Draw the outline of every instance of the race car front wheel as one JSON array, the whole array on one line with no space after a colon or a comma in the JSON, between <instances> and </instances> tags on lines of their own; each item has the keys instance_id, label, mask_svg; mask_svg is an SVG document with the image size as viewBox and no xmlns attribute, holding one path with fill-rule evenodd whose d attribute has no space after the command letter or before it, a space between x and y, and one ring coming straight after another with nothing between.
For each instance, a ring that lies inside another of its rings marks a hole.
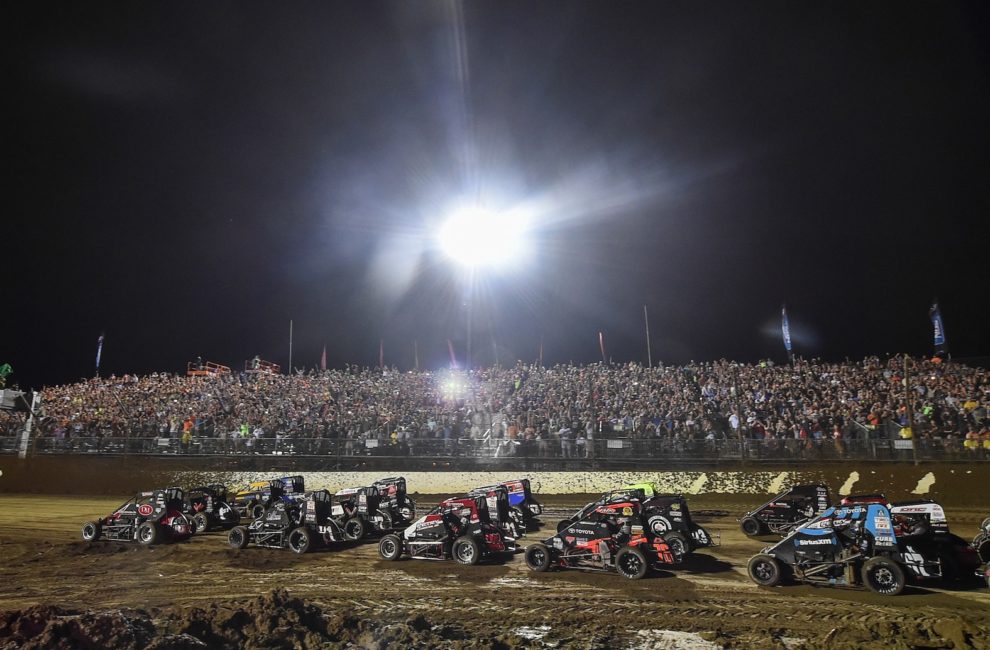
<instances>
[{"instance_id":1,"label":"race car front wheel","mask_svg":"<svg viewBox=\"0 0 990 650\"><path fill-rule=\"evenodd\" d=\"M309 529L303 526L291 530L288 535L288 545L291 550L298 554L303 554L309 551L313 546L313 540Z\"/></svg>"},{"instance_id":2,"label":"race car front wheel","mask_svg":"<svg viewBox=\"0 0 990 650\"><path fill-rule=\"evenodd\" d=\"M691 548L690 544L683 534L676 532L673 532L663 535L663 538L674 555L681 558L685 557L691 552Z\"/></svg>"},{"instance_id":3,"label":"race car front wheel","mask_svg":"<svg viewBox=\"0 0 990 650\"><path fill-rule=\"evenodd\" d=\"M193 517L193 522L195 526L195 533L204 533L208 531L210 526L210 520L207 514L203 512L198 512Z\"/></svg>"},{"instance_id":4,"label":"race car front wheel","mask_svg":"<svg viewBox=\"0 0 990 650\"><path fill-rule=\"evenodd\" d=\"M345 537L350 540L359 540L363 538L367 531L367 526L363 518L359 517L355 517L347 520L344 524L343 529Z\"/></svg>"},{"instance_id":5,"label":"race car front wheel","mask_svg":"<svg viewBox=\"0 0 990 650\"><path fill-rule=\"evenodd\" d=\"M899 565L886 557L873 557L863 565L861 574L863 582L870 590L882 595L894 596L899 594L904 589L906 582L905 574Z\"/></svg>"},{"instance_id":6,"label":"race car front wheel","mask_svg":"<svg viewBox=\"0 0 990 650\"><path fill-rule=\"evenodd\" d=\"M385 560L392 561L398 560L402 555L402 541L400 537L394 534L390 534L385 536L380 540L378 549L381 558Z\"/></svg>"},{"instance_id":7,"label":"race car front wheel","mask_svg":"<svg viewBox=\"0 0 990 650\"><path fill-rule=\"evenodd\" d=\"M545 545L541 543L536 543L526 548L525 553L525 562L530 569L536 572L544 572L548 570L551 562L551 558L549 548Z\"/></svg>"},{"instance_id":8,"label":"race car front wheel","mask_svg":"<svg viewBox=\"0 0 990 650\"><path fill-rule=\"evenodd\" d=\"M759 534L761 529L760 523L754 517L745 517L740 524L741 531L748 536L755 536Z\"/></svg>"},{"instance_id":9,"label":"race car front wheel","mask_svg":"<svg viewBox=\"0 0 990 650\"><path fill-rule=\"evenodd\" d=\"M645 555L638 548L626 546L619 550L615 557L615 567L617 572L622 576L628 579L641 579L646 575L648 567Z\"/></svg>"},{"instance_id":10,"label":"race car front wheel","mask_svg":"<svg viewBox=\"0 0 990 650\"><path fill-rule=\"evenodd\" d=\"M476 540L470 537L462 537L455 541L452 549L452 553L456 561L461 564L470 565L474 565L478 563L481 555L479 546Z\"/></svg>"},{"instance_id":11,"label":"race car front wheel","mask_svg":"<svg viewBox=\"0 0 990 650\"><path fill-rule=\"evenodd\" d=\"M780 583L782 575L782 569L778 560L771 555L763 554L758 554L750 559L748 566L748 572L751 579L760 586L775 586Z\"/></svg>"},{"instance_id":12,"label":"race car front wheel","mask_svg":"<svg viewBox=\"0 0 990 650\"><path fill-rule=\"evenodd\" d=\"M94 541L100 538L102 532L100 524L91 521L85 523L82 529L82 536L85 541Z\"/></svg>"},{"instance_id":13,"label":"race car front wheel","mask_svg":"<svg viewBox=\"0 0 990 650\"><path fill-rule=\"evenodd\" d=\"M232 548L239 549L243 549L248 545L249 537L247 528L243 526L235 526L228 534L228 543Z\"/></svg>"},{"instance_id":14,"label":"race car front wheel","mask_svg":"<svg viewBox=\"0 0 990 650\"><path fill-rule=\"evenodd\" d=\"M139 542L144 545L154 545L160 541L161 531L159 524L153 521L146 521L139 526L137 533Z\"/></svg>"}]
</instances>

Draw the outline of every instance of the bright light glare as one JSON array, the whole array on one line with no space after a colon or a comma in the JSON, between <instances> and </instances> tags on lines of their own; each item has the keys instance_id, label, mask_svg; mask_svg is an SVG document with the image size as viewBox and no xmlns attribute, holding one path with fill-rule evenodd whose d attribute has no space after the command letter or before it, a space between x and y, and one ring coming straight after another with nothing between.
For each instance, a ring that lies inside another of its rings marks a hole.
<instances>
[{"instance_id":1,"label":"bright light glare","mask_svg":"<svg viewBox=\"0 0 990 650\"><path fill-rule=\"evenodd\" d=\"M463 208L455 213L442 225L439 236L440 244L445 254L459 263L469 267L494 266L514 255L521 244L522 235L524 230L522 220L517 216L509 214L497 214L480 207Z\"/></svg>"}]
</instances>

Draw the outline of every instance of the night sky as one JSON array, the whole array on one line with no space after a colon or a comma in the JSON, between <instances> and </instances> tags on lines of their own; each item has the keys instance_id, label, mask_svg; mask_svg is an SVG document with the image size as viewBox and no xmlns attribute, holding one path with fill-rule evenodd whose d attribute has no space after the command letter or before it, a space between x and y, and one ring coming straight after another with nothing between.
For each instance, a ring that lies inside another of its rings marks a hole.
<instances>
[{"instance_id":1,"label":"night sky","mask_svg":"<svg viewBox=\"0 0 990 650\"><path fill-rule=\"evenodd\" d=\"M896 352L931 353L929 305L939 298L953 357L990 355L987 236L990 211L990 4L974 3L498 2L143 3L28 3L9 21L5 133L9 206L3 219L4 297L0 362L9 362L23 388L93 376L97 336L106 333L101 374L181 370L198 355L236 367L255 354L287 365L292 320L294 366L316 366L326 344L329 365L376 365L382 340L386 363L411 368L415 341L423 368L449 366L447 339L464 363L469 327L474 365L535 360L542 337L545 363L598 361L599 330L613 361L647 360L642 306L648 305L654 361L786 359L780 336L780 307L787 304L797 354L836 360ZM446 213L466 202L530 217L529 245L505 249L499 267L469 278L437 249L434 235Z\"/></svg>"}]
</instances>

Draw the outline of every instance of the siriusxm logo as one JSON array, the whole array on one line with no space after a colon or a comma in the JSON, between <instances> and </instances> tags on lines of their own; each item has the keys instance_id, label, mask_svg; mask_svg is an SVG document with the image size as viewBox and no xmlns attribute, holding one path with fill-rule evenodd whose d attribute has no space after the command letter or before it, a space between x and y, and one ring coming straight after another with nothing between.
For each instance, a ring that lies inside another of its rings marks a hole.
<instances>
[{"instance_id":1,"label":"siriusxm logo","mask_svg":"<svg viewBox=\"0 0 990 650\"><path fill-rule=\"evenodd\" d=\"M802 546L815 545L829 545L832 543L831 539L826 538L824 539L819 539L809 540L807 539L797 540L798 544Z\"/></svg>"}]
</instances>

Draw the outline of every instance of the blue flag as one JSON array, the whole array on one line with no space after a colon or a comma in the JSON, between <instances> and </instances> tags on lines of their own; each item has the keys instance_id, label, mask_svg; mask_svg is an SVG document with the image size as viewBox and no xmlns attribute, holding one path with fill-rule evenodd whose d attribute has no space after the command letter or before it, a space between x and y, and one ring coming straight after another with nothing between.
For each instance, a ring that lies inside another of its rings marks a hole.
<instances>
[{"instance_id":1,"label":"blue flag","mask_svg":"<svg viewBox=\"0 0 990 650\"><path fill-rule=\"evenodd\" d=\"M96 371L98 375L100 363L102 350L104 340L104 336L105 335L101 334L98 339L98 347L96 355Z\"/></svg>"},{"instance_id":2,"label":"blue flag","mask_svg":"<svg viewBox=\"0 0 990 650\"><path fill-rule=\"evenodd\" d=\"M947 342L943 323L939 307L936 301L930 309L930 317L933 327L933 332L934 346L937 352L944 352Z\"/></svg>"},{"instance_id":3,"label":"blue flag","mask_svg":"<svg viewBox=\"0 0 990 650\"><path fill-rule=\"evenodd\" d=\"M789 326L789 322L786 310L786 305L782 309L782 335L785 348L789 354L792 350L792 345Z\"/></svg>"}]
</instances>

